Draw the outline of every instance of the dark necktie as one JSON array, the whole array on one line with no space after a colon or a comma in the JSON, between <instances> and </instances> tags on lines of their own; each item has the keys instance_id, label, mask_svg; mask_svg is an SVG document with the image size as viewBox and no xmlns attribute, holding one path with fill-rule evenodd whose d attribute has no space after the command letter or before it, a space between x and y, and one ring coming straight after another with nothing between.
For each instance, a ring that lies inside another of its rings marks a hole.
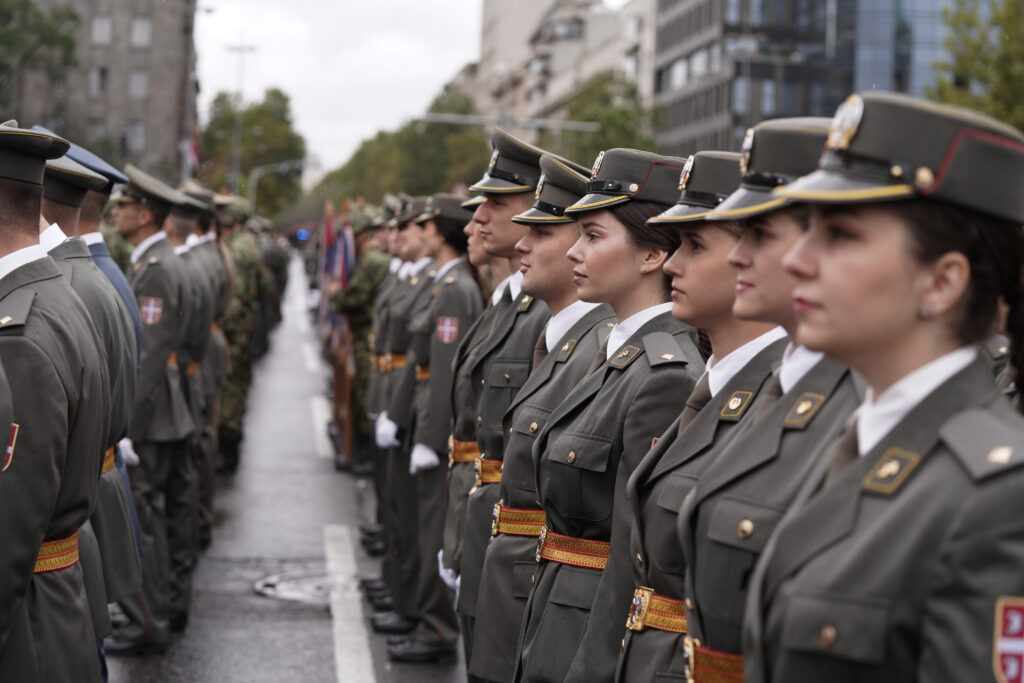
<instances>
[{"instance_id":1,"label":"dark necktie","mask_svg":"<svg viewBox=\"0 0 1024 683\"><path fill-rule=\"evenodd\" d=\"M587 372L588 377L598 369L607 363L607 339L600 347L590 367Z\"/></svg>"},{"instance_id":2,"label":"dark necktie","mask_svg":"<svg viewBox=\"0 0 1024 683\"><path fill-rule=\"evenodd\" d=\"M825 480L826 487L848 466L857 460L859 455L857 432L857 421L853 420L836 443L832 453L831 462Z\"/></svg>"},{"instance_id":3,"label":"dark necktie","mask_svg":"<svg viewBox=\"0 0 1024 683\"><path fill-rule=\"evenodd\" d=\"M711 399L712 395L710 390L709 381L710 373L705 373L695 387L687 400L679 422L679 434L683 431Z\"/></svg>"},{"instance_id":4,"label":"dark necktie","mask_svg":"<svg viewBox=\"0 0 1024 683\"><path fill-rule=\"evenodd\" d=\"M757 422L764 414L768 412L784 393L782 387L780 377L781 373L776 373L772 379L759 396L753 419Z\"/></svg>"},{"instance_id":5,"label":"dark necktie","mask_svg":"<svg viewBox=\"0 0 1024 683\"><path fill-rule=\"evenodd\" d=\"M534 347L533 354L533 360L532 369L535 370L546 358L548 354L546 343L546 331L547 327L545 326Z\"/></svg>"}]
</instances>

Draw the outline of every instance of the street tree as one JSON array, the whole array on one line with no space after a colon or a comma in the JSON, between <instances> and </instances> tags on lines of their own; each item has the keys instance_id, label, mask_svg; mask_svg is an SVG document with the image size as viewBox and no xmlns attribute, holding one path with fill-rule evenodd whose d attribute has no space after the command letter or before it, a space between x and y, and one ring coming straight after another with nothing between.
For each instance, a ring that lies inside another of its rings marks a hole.
<instances>
[{"instance_id":1,"label":"street tree","mask_svg":"<svg viewBox=\"0 0 1024 683\"><path fill-rule=\"evenodd\" d=\"M247 187L248 172L254 167L304 158L306 150L305 140L293 127L289 96L279 88L266 89L263 100L245 106L241 113L242 145L241 150L241 193L249 197L251 189ZM200 134L200 156L202 160L198 174L200 181L212 188L219 189L229 185L235 136L236 98L229 93L221 92L216 95L210 107L209 121ZM283 173L263 174L259 179L256 211L262 215L273 216L297 199L301 195L300 171L294 170Z\"/></svg>"},{"instance_id":2,"label":"street tree","mask_svg":"<svg viewBox=\"0 0 1024 683\"><path fill-rule=\"evenodd\" d=\"M1019 0L954 0L952 5L943 8L943 19L949 30L943 44L951 58L936 63L938 74L936 83L927 89L928 96L937 101L964 106L981 111L1024 130L1024 63L1024 4Z\"/></svg>"},{"instance_id":3,"label":"street tree","mask_svg":"<svg viewBox=\"0 0 1024 683\"><path fill-rule=\"evenodd\" d=\"M22 77L29 72L38 71L44 73L51 84L63 83L67 71L77 65L75 33L80 21L75 11L68 6L56 6L46 10L41 9L34 0L0 0L0 107L5 108L15 101L16 89L20 87Z\"/></svg>"}]
</instances>

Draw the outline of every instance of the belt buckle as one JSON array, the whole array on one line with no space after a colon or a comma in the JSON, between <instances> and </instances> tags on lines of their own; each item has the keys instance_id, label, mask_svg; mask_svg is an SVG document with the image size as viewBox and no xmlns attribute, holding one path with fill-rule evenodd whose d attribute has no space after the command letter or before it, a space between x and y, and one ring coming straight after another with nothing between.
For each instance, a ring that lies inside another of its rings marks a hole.
<instances>
[{"instance_id":1,"label":"belt buckle","mask_svg":"<svg viewBox=\"0 0 1024 683\"><path fill-rule=\"evenodd\" d=\"M491 529L491 538L497 537L500 522L502 503L503 502L499 501L494 504L492 512Z\"/></svg>"},{"instance_id":2,"label":"belt buckle","mask_svg":"<svg viewBox=\"0 0 1024 683\"><path fill-rule=\"evenodd\" d=\"M536 562L539 563L542 561L542 554L548 530L549 529L545 526L541 530L538 536L538 539L536 553Z\"/></svg>"},{"instance_id":3,"label":"belt buckle","mask_svg":"<svg viewBox=\"0 0 1024 683\"><path fill-rule=\"evenodd\" d=\"M475 475L476 479L475 484L476 488L481 488L483 484L481 477L482 473L482 467L481 458L477 457L474 461Z\"/></svg>"},{"instance_id":4,"label":"belt buckle","mask_svg":"<svg viewBox=\"0 0 1024 683\"><path fill-rule=\"evenodd\" d=\"M635 591L626 622L627 630L642 631L645 627L646 618L652 599L654 593L653 589L645 587L637 587Z\"/></svg>"},{"instance_id":5,"label":"belt buckle","mask_svg":"<svg viewBox=\"0 0 1024 683\"><path fill-rule=\"evenodd\" d=\"M683 645L684 653L686 660L686 679L688 683L696 683L695 670L695 649L700 645L699 641L688 635L684 637Z\"/></svg>"}]
</instances>

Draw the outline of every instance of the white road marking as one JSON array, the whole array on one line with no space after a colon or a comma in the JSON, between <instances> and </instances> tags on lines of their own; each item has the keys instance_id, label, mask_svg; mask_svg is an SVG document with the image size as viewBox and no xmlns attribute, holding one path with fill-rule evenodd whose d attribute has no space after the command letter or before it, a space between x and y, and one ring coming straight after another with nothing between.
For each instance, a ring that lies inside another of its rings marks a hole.
<instances>
[{"instance_id":1,"label":"white road marking","mask_svg":"<svg viewBox=\"0 0 1024 683\"><path fill-rule=\"evenodd\" d=\"M310 397L310 406L313 425L313 432L316 455L320 458L327 459L333 459L334 455L332 446L326 433L328 423L331 419L331 407L326 397L319 395Z\"/></svg>"},{"instance_id":2,"label":"white road marking","mask_svg":"<svg viewBox=\"0 0 1024 683\"><path fill-rule=\"evenodd\" d=\"M375 679L371 650L363 617L356 580L356 567L352 553L352 545L349 527L340 525L329 525L324 528L325 550L328 571L331 578L331 592L330 609L332 617L336 678L339 683L373 683Z\"/></svg>"}]
</instances>

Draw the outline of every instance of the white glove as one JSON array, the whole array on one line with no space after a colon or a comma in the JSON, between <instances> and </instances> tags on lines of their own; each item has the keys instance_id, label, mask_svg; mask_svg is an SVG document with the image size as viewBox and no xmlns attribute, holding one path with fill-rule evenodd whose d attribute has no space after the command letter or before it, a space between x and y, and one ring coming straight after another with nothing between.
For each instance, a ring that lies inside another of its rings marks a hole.
<instances>
[{"instance_id":1,"label":"white glove","mask_svg":"<svg viewBox=\"0 0 1024 683\"><path fill-rule=\"evenodd\" d=\"M383 449L397 447L401 445L397 439L398 425L386 417L388 412L384 411L378 417L375 424L375 440L378 447Z\"/></svg>"},{"instance_id":2,"label":"white glove","mask_svg":"<svg viewBox=\"0 0 1024 683\"><path fill-rule=\"evenodd\" d=\"M120 440L117 444L120 452L121 457L125 464L133 467L138 465L140 461L139 457L134 450L132 440L126 437Z\"/></svg>"},{"instance_id":3,"label":"white glove","mask_svg":"<svg viewBox=\"0 0 1024 683\"><path fill-rule=\"evenodd\" d=\"M413 448L410 457L410 465L409 470L410 474L415 474L420 471L423 471L435 468L441 463L438 454L431 448L422 444L416 443Z\"/></svg>"},{"instance_id":4,"label":"white glove","mask_svg":"<svg viewBox=\"0 0 1024 683\"><path fill-rule=\"evenodd\" d=\"M460 591L461 585L461 575L456 577L454 590L455 594L455 599L454 604L457 606L459 602Z\"/></svg>"},{"instance_id":5,"label":"white glove","mask_svg":"<svg viewBox=\"0 0 1024 683\"><path fill-rule=\"evenodd\" d=\"M446 586L453 590L456 589L458 578L458 573L453 569L445 568L443 561L443 548L438 553L437 558L439 575Z\"/></svg>"}]
</instances>

